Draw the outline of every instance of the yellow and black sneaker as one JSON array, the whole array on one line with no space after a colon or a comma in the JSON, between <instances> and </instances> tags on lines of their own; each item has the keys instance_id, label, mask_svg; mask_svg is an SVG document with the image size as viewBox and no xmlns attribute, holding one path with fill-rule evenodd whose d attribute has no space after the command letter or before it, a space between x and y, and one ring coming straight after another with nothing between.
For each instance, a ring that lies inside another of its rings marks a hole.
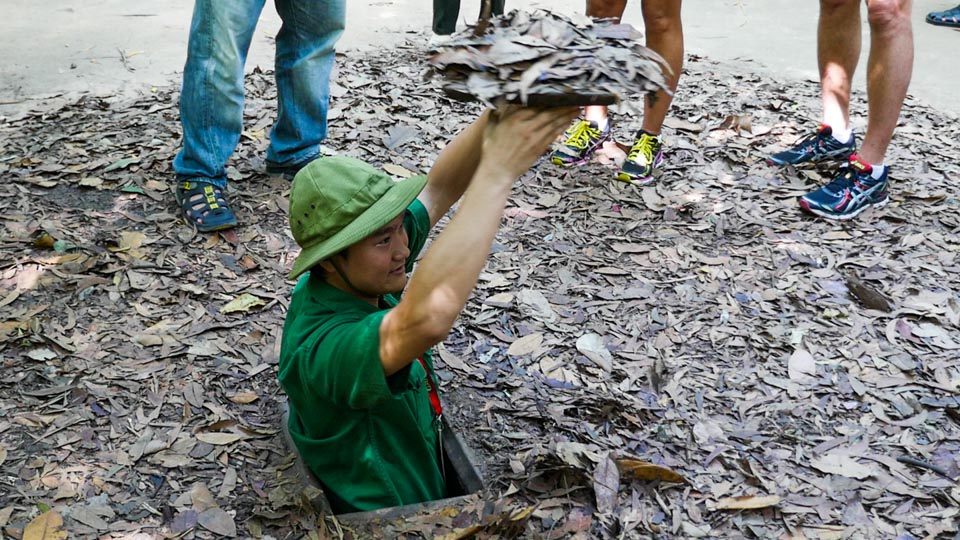
<instances>
[{"instance_id":1,"label":"yellow and black sneaker","mask_svg":"<svg viewBox=\"0 0 960 540\"><path fill-rule=\"evenodd\" d=\"M654 180L654 172L657 167L661 166L664 160L662 146L662 138L658 135L653 135L641 130L621 168L616 178L625 182L637 184L648 184Z\"/></svg>"},{"instance_id":2,"label":"yellow and black sneaker","mask_svg":"<svg viewBox=\"0 0 960 540\"><path fill-rule=\"evenodd\" d=\"M610 123L608 119L605 129L601 130L596 122L589 122L578 118L564 133L565 141L562 146L556 149L552 155L552 162L557 165L567 167L583 164L588 161L593 154L610 136Z\"/></svg>"}]
</instances>

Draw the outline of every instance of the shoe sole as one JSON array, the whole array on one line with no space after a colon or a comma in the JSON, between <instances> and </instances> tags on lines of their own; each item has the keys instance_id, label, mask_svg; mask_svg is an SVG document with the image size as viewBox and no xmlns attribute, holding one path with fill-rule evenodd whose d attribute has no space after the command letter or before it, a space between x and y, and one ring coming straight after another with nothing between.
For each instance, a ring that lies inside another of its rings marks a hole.
<instances>
[{"instance_id":1,"label":"shoe sole","mask_svg":"<svg viewBox=\"0 0 960 540\"><path fill-rule=\"evenodd\" d=\"M869 203L853 213L840 215L828 213L813 207L806 201L802 198L798 200L800 206L809 213L819 217L835 221L848 221L853 219L868 209L873 208L882 208L890 202L889 196L883 200L875 203Z\"/></svg>"},{"instance_id":2,"label":"shoe sole","mask_svg":"<svg viewBox=\"0 0 960 540\"><path fill-rule=\"evenodd\" d=\"M616 180L633 185L637 185L641 186L650 184L655 181L655 177L651 175L646 177L634 177L628 174L621 171L615 178Z\"/></svg>"},{"instance_id":3,"label":"shoe sole","mask_svg":"<svg viewBox=\"0 0 960 540\"><path fill-rule=\"evenodd\" d=\"M588 162L590 159L590 157L575 161L565 162L561 158L557 157L552 157L552 163L563 168L569 168L581 165Z\"/></svg>"},{"instance_id":4,"label":"shoe sole","mask_svg":"<svg viewBox=\"0 0 960 540\"><path fill-rule=\"evenodd\" d=\"M656 177L652 174L645 176L636 176L626 172L621 169L615 179L624 182L637 185L646 185L655 181ZM665 160L661 151L659 155L659 159L655 159L652 169L654 172L661 167Z\"/></svg>"}]
</instances>

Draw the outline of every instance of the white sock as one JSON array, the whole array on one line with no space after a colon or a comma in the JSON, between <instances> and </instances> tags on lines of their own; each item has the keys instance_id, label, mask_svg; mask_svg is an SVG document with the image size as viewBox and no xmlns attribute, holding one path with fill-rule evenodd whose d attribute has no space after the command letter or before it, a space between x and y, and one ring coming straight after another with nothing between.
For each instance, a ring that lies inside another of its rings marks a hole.
<instances>
[{"instance_id":1,"label":"white sock","mask_svg":"<svg viewBox=\"0 0 960 540\"><path fill-rule=\"evenodd\" d=\"M597 127L600 131L605 131L608 125L609 121L609 117L604 117L603 119L599 120L596 121Z\"/></svg>"},{"instance_id":2,"label":"white sock","mask_svg":"<svg viewBox=\"0 0 960 540\"><path fill-rule=\"evenodd\" d=\"M883 164L875 165L871 164L872 170L871 177L874 179L880 179L886 170L886 166Z\"/></svg>"},{"instance_id":3,"label":"white sock","mask_svg":"<svg viewBox=\"0 0 960 540\"><path fill-rule=\"evenodd\" d=\"M841 129L831 126L832 132L832 137L835 138L838 142L845 143L849 142L852 134L852 129L848 127Z\"/></svg>"}]
</instances>

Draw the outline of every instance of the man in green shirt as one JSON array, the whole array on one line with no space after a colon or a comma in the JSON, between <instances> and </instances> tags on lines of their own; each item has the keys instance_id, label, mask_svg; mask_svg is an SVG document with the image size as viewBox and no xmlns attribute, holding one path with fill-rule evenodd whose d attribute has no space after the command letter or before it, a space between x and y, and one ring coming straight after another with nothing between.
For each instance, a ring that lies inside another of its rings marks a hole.
<instances>
[{"instance_id":1,"label":"man in green shirt","mask_svg":"<svg viewBox=\"0 0 960 540\"><path fill-rule=\"evenodd\" d=\"M302 249L289 275L300 278L294 290L283 333L279 369L279 382L289 397L289 431L304 460L319 479L335 513L363 511L422 502L446 496L439 448L439 417L441 410L429 349L445 339L466 302L485 263L514 181L528 169L577 113L576 109L541 110L512 108L499 115L488 111L456 137L440 154L429 174L397 181L361 161L345 157L322 158L311 163L297 174L290 193L290 224L295 239ZM459 199L459 209L423 257L407 287L407 277L431 229Z\"/></svg>"}]
</instances>

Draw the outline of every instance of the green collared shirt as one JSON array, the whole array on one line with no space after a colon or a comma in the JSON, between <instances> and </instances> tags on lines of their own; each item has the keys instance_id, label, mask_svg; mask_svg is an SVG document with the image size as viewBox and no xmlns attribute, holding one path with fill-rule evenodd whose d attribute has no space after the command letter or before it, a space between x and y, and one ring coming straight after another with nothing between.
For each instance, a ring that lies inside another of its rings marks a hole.
<instances>
[{"instance_id":1,"label":"green collared shirt","mask_svg":"<svg viewBox=\"0 0 960 540\"><path fill-rule=\"evenodd\" d=\"M445 488L439 460L438 436L430 403L425 371L417 360L388 378L384 373L379 353L379 329L383 316L399 302L395 295L385 295L381 300L382 307L376 307L330 285L323 279L305 274L295 287L284 328L279 364L279 381L288 396L290 412L289 431L303 458L323 485L327 497L336 513L363 511L422 502L444 497ZM419 201L413 201L403 221L409 240L408 273L424 244L430 228L429 214ZM432 359L428 351L423 360L432 368Z\"/></svg>"}]
</instances>

